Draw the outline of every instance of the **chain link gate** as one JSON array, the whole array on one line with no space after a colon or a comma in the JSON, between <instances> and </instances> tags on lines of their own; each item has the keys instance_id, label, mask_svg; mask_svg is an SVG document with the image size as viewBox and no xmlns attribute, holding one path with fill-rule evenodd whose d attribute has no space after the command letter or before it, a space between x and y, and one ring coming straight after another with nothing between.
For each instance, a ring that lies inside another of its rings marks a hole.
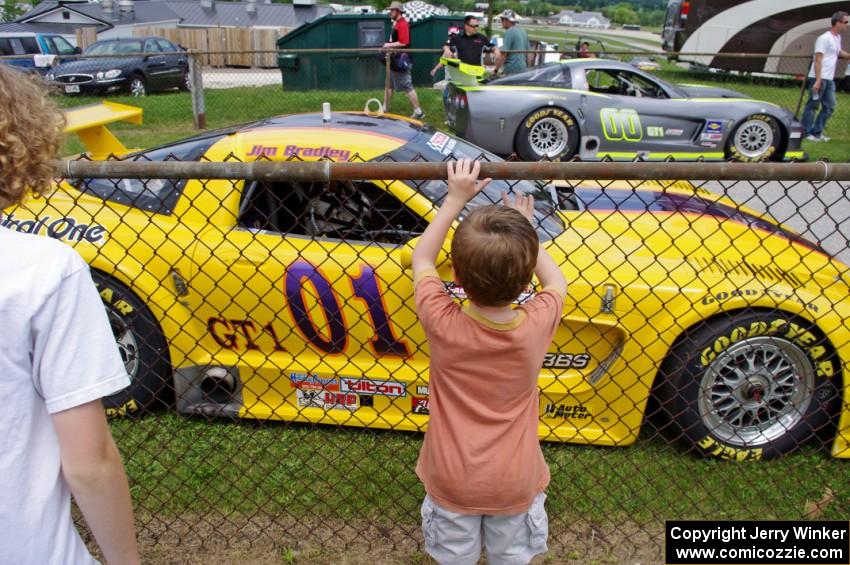
<instances>
[{"instance_id":1,"label":"chain link gate","mask_svg":"<svg viewBox=\"0 0 850 565\"><path fill-rule=\"evenodd\" d=\"M345 162L241 162L231 153L219 163L181 162L173 154L164 162L65 161L56 167L71 185L3 215L4 227L58 238L76 247L90 264L134 385L105 401L129 473L142 546L154 563L201 558L212 562L394 563L425 562L417 510L424 493L413 471L428 413L427 346L413 310L409 249L445 195L445 165L411 156L410 162L369 162L350 154ZM640 163L496 163L485 163L481 174L497 180L473 205L498 200L499 190L534 194L537 231L564 270L570 285L562 324L547 355L540 381L540 433L552 476L547 503L551 524L548 563L661 563L665 519L846 519L849 485L841 457L848 457L848 404L843 369L848 353L848 166L823 163L780 165ZM441 273L448 292L464 299L444 263Z\"/></svg>"}]
</instances>

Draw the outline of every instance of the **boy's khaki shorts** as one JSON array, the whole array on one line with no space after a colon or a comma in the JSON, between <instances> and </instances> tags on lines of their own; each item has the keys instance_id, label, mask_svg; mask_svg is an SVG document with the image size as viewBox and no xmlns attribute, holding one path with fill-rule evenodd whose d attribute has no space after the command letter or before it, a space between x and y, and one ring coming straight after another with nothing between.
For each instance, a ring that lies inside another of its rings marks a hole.
<instances>
[{"instance_id":1,"label":"boy's khaki shorts","mask_svg":"<svg viewBox=\"0 0 850 565\"><path fill-rule=\"evenodd\" d=\"M475 565L480 559L482 540L487 552L487 562L491 565L526 565L535 555L547 552L548 519L544 506L546 496L544 492L536 496L527 512L515 515L501 516L459 514L438 506L427 494L421 508L423 534L427 553L441 564L464 565Z\"/></svg>"}]
</instances>

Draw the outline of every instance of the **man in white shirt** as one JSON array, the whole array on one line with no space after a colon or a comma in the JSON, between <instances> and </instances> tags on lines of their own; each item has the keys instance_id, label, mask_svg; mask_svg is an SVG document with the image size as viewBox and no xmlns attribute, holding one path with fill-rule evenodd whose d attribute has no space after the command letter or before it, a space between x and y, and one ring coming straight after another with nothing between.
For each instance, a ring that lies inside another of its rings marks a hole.
<instances>
[{"instance_id":1,"label":"man in white shirt","mask_svg":"<svg viewBox=\"0 0 850 565\"><path fill-rule=\"evenodd\" d=\"M836 104L834 76L838 58L845 58L850 59L850 53L841 50L841 34L848 27L848 12L838 11L831 18L831 28L816 39L814 51L814 59L808 74L809 98L804 110L802 119L805 139L812 141L830 141L823 133L827 121L833 112ZM820 112L815 116L820 105Z\"/></svg>"}]
</instances>

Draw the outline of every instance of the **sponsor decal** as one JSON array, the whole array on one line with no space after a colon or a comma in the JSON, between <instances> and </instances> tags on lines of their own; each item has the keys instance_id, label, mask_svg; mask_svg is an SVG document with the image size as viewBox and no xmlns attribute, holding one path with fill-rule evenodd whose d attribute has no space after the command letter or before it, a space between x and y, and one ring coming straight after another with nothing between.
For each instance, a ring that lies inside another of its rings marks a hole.
<instances>
[{"instance_id":1,"label":"sponsor decal","mask_svg":"<svg viewBox=\"0 0 850 565\"><path fill-rule=\"evenodd\" d=\"M320 390L339 391L339 385L334 375L323 375L315 373L300 373L294 372L289 375L291 387L302 390Z\"/></svg>"},{"instance_id":2,"label":"sponsor decal","mask_svg":"<svg viewBox=\"0 0 850 565\"><path fill-rule=\"evenodd\" d=\"M547 403L544 409L543 417L556 419L590 419L591 415L587 408L581 405L557 404L551 403Z\"/></svg>"},{"instance_id":3,"label":"sponsor decal","mask_svg":"<svg viewBox=\"0 0 850 565\"><path fill-rule=\"evenodd\" d=\"M708 132L710 133L705 133L701 134L700 139L703 141L712 141L717 142L722 141L723 137L723 133Z\"/></svg>"},{"instance_id":4,"label":"sponsor decal","mask_svg":"<svg viewBox=\"0 0 850 565\"><path fill-rule=\"evenodd\" d=\"M717 147L717 143L705 141L704 141L700 143L700 146L705 147L711 148L715 148Z\"/></svg>"},{"instance_id":5,"label":"sponsor decal","mask_svg":"<svg viewBox=\"0 0 850 565\"><path fill-rule=\"evenodd\" d=\"M65 216L55 219L48 216L31 219L16 219L13 213L3 217L0 226L23 233L29 233L47 236L56 239L73 242L86 242L94 244L99 244L104 242L108 233L105 227L95 223L89 224L71 216Z\"/></svg>"},{"instance_id":6,"label":"sponsor decal","mask_svg":"<svg viewBox=\"0 0 850 565\"><path fill-rule=\"evenodd\" d=\"M586 353L575 354L567 353L555 353L547 352L544 358L543 368L560 369L579 369L587 367L590 359L590 355Z\"/></svg>"},{"instance_id":7,"label":"sponsor decal","mask_svg":"<svg viewBox=\"0 0 850 565\"><path fill-rule=\"evenodd\" d=\"M724 122L723 120L706 120L705 131L710 132L718 133L722 133L725 129Z\"/></svg>"},{"instance_id":8,"label":"sponsor decal","mask_svg":"<svg viewBox=\"0 0 850 565\"><path fill-rule=\"evenodd\" d=\"M397 382L378 380L364 379L345 377L340 377L341 389L342 392L351 392L366 395L378 395L396 397L401 397L406 396L405 386L401 383Z\"/></svg>"},{"instance_id":9,"label":"sponsor decal","mask_svg":"<svg viewBox=\"0 0 850 565\"><path fill-rule=\"evenodd\" d=\"M297 146L299 145L285 145L282 152L279 152L280 147L260 145L254 145L246 155L250 157L275 157L279 156L286 157L313 157L333 159L339 161L348 161L350 156L350 151L329 146L311 147Z\"/></svg>"},{"instance_id":10,"label":"sponsor decal","mask_svg":"<svg viewBox=\"0 0 850 565\"><path fill-rule=\"evenodd\" d=\"M664 137L665 133L664 128L657 126L648 126L646 129L648 137Z\"/></svg>"},{"instance_id":11,"label":"sponsor decal","mask_svg":"<svg viewBox=\"0 0 850 565\"><path fill-rule=\"evenodd\" d=\"M684 131L683 129L677 128L668 128L664 130L665 135L670 136L679 136L683 135Z\"/></svg>"},{"instance_id":12,"label":"sponsor decal","mask_svg":"<svg viewBox=\"0 0 850 565\"><path fill-rule=\"evenodd\" d=\"M417 385L416 388L416 394L422 396L428 396L429 394L429 386L427 385Z\"/></svg>"},{"instance_id":13,"label":"sponsor decal","mask_svg":"<svg viewBox=\"0 0 850 565\"><path fill-rule=\"evenodd\" d=\"M319 408L325 410L341 409L353 411L358 409L358 395L350 393L343 393L325 390L302 390L298 389L296 392L298 408Z\"/></svg>"},{"instance_id":14,"label":"sponsor decal","mask_svg":"<svg viewBox=\"0 0 850 565\"><path fill-rule=\"evenodd\" d=\"M431 137L427 143L427 145L436 151L444 155L451 154L458 141L443 133L437 132Z\"/></svg>"},{"instance_id":15,"label":"sponsor decal","mask_svg":"<svg viewBox=\"0 0 850 565\"><path fill-rule=\"evenodd\" d=\"M411 396L412 411L414 414L425 415L429 414L429 397L423 397Z\"/></svg>"}]
</instances>

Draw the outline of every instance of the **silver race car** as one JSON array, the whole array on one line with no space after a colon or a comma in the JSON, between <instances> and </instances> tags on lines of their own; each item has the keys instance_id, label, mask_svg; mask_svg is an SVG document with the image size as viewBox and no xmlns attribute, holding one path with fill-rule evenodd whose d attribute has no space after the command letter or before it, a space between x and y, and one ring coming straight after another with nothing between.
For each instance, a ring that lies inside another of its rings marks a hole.
<instances>
[{"instance_id":1,"label":"silver race car","mask_svg":"<svg viewBox=\"0 0 850 565\"><path fill-rule=\"evenodd\" d=\"M516 153L522 160L566 160L577 156L584 160L624 160L645 159L766 161L801 160L806 156L801 150L802 126L792 113L772 103L752 99L732 90L700 86L671 84L626 63L602 59L572 59L532 68L522 73L498 78L482 84L464 85L450 82L444 100L449 127L461 137L502 156Z\"/></svg>"}]
</instances>

